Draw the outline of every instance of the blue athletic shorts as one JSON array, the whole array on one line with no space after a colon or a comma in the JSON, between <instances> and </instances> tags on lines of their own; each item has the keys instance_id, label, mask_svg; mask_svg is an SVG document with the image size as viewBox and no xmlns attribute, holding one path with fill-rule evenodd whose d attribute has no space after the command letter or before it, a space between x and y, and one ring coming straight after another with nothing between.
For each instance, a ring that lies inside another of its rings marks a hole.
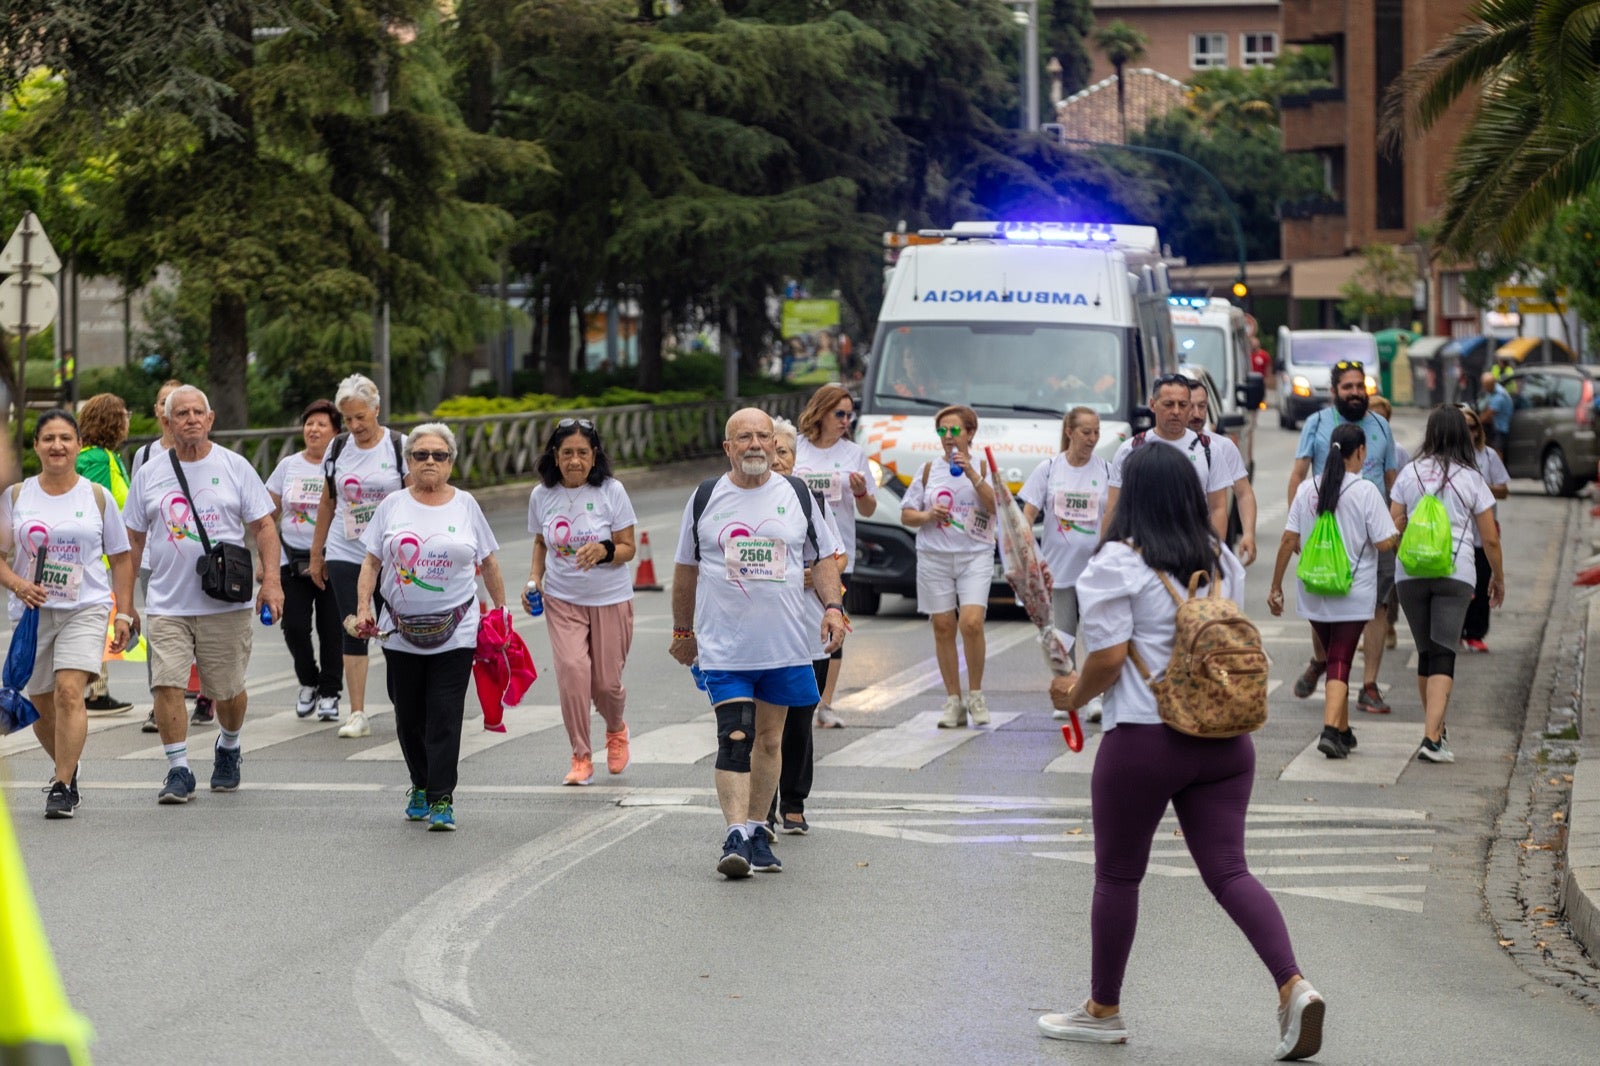
<instances>
[{"instance_id":1,"label":"blue athletic shorts","mask_svg":"<svg viewBox=\"0 0 1600 1066\"><path fill-rule=\"evenodd\" d=\"M713 706L736 700L755 700L783 707L814 705L821 700L812 665L804 665L759 670L700 670L700 678Z\"/></svg>"}]
</instances>

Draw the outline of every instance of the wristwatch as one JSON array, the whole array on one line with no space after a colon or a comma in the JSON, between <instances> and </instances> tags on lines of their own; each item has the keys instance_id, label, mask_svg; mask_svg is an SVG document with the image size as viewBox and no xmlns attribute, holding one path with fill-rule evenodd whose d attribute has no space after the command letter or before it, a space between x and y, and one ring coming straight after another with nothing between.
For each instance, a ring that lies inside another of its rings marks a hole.
<instances>
[{"instance_id":1,"label":"wristwatch","mask_svg":"<svg viewBox=\"0 0 1600 1066\"><path fill-rule=\"evenodd\" d=\"M844 614L844 608L842 604L838 603L829 603L824 606L825 613L830 610L834 610Z\"/></svg>"}]
</instances>

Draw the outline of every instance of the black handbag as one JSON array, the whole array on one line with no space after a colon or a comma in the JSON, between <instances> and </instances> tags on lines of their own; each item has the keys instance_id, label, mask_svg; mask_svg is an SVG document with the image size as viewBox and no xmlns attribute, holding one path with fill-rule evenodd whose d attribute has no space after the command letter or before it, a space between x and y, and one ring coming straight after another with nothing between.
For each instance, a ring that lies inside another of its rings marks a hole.
<instances>
[{"instance_id":1,"label":"black handbag","mask_svg":"<svg viewBox=\"0 0 1600 1066\"><path fill-rule=\"evenodd\" d=\"M190 505L199 537L205 554L196 563L196 572L200 576L202 591L211 598L231 603L248 603L253 599L254 585L252 554L244 546L223 542L213 544L208 537L174 447L169 453L179 484Z\"/></svg>"},{"instance_id":2,"label":"black handbag","mask_svg":"<svg viewBox=\"0 0 1600 1066\"><path fill-rule=\"evenodd\" d=\"M309 578L311 554L309 549L296 549L284 543L283 548L285 559L284 565L287 569L290 577L299 578Z\"/></svg>"}]
</instances>

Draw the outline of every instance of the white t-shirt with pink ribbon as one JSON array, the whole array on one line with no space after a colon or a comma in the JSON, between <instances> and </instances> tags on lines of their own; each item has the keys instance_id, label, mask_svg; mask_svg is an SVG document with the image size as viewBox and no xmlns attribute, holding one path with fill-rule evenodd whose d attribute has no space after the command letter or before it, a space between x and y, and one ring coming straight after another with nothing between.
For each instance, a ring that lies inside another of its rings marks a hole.
<instances>
[{"instance_id":1,"label":"white t-shirt with pink ribbon","mask_svg":"<svg viewBox=\"0 0 1600 1066\"><path fill-rule=\"evenodd\" d=\"M949 507L949 519L941 524L931 519L916 530L916 549L964 553L993 552L995 544L993 515L981 510L979 494L964 472L959 478L952 475L950 466L941 456L927 467L926 485L921 468L914 475L902 501L902 509L929 510L941 501ZM987 477L985 464L978 462L978 478Z\"/></svg>"},{"instance_id":2,"label":"white t-shirt with pink ribbon","mask_svg":"<svg viewBox=\"0 0 1600 1066\"><path fill-rule=\"evenodd\" d=\"M627 564L601 563L585 571L576 565L576 552L585 545L612 539L614 531L635 526L636 516L624 487L614 478L607 478L599 487L585 484L573 489L559 484L553 487L538 484L529 497L528 532L542 536L546 547L545 568L541 592L570 604L597 607L626 602L632 598L632 580Z\"/></svg>"},{"instance_id":3,"label":"white t-shirt with pink ribbon","mask_svg":"<svg viewBox=\"0 0 1600 1066\"><path fill-rule=\"evenodd\" d=\"M129 545L123 521L107 489L103 519L90 480L80 477L74 487L58 497L46 493L34 477L22 482L14 506L10 488L0 492L0 526L8 540L7 549L15 548L11 568L22 578L32 581L40 551L44 554L45 568L41 581L48 593L44 609L73 610L89 606L111 606L113 599L107 568L101 557L127 552ZM18 597L10 597L9 615L13 623L20 619L25 606Z\"/></svg>"},{"instance_id":4,"label":"white t-shirt with pink ribbon","mask_svg":"<svg viewBox=\"0 0 1600 1066\"><path fill-rule=\"evenodd\" d=\"M372 447L362 449L353 438L348 438L332 466L325 458L324 471L331 478L335 508L324 550L325 560L361 563L365 556L363 534L379 503L402 488L407 466L402 447L400 467L396 469L396 448L386 428ZM327 456L333 456L331 444Z\"/></svg>"},{"instance_id":5,"label":"white t-shirt with pink ribbon","mask_svg":"<svg viewBox=\"0 0 1600 1066\"><path fill-rule=\"evenodd\" d=\"M363 550L379 559L381 571L378 589L388 608L378 620L380 629L393 629L393 614L420 615L442 613L477 598L477 567L499 548L497 541L477 501L464 490L454 489L454 495L439 506L419 503L408 489L393 493L379 504L363 532ZM383 642L386 649L421 654L435 654L458 648L475 648L479 618L477 603L473 602L448 640L436 648L415 648L398 631Z\"/></svg>"},{"instance_id":6,"label":"white t-shirt with pink ribbon","mask_svg":"<svg viewBox=\"0 0 1600 1066\"><path fill-rule=\"evenodd\" d=\"M325 485L321 462L307 460L302 453L298 452L284 457L266 480L267 490L281 500L280 537L285 546L306 552L311 548L321 495Z\"/></svg>"}]
</instances>

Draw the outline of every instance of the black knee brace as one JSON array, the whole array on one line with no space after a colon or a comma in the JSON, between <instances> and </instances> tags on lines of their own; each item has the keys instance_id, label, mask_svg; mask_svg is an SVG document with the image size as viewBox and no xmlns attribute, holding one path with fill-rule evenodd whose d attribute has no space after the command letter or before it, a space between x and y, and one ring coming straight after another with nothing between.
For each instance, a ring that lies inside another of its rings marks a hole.
<instances>
[{"instance_id":1,"label":"black knee brace","mask_svg":"<svg viewBox=\"0 0 1600 1066\"><path fill-rule=\"evenodd\" d=\"M755 722L755 702L750 700L726 702L714 708L717 720L718 748L715 769L746 774L750 773ZM742 733L742 737L738 739L731 737L735 733Z\"/></svg>"}]
</instances>

